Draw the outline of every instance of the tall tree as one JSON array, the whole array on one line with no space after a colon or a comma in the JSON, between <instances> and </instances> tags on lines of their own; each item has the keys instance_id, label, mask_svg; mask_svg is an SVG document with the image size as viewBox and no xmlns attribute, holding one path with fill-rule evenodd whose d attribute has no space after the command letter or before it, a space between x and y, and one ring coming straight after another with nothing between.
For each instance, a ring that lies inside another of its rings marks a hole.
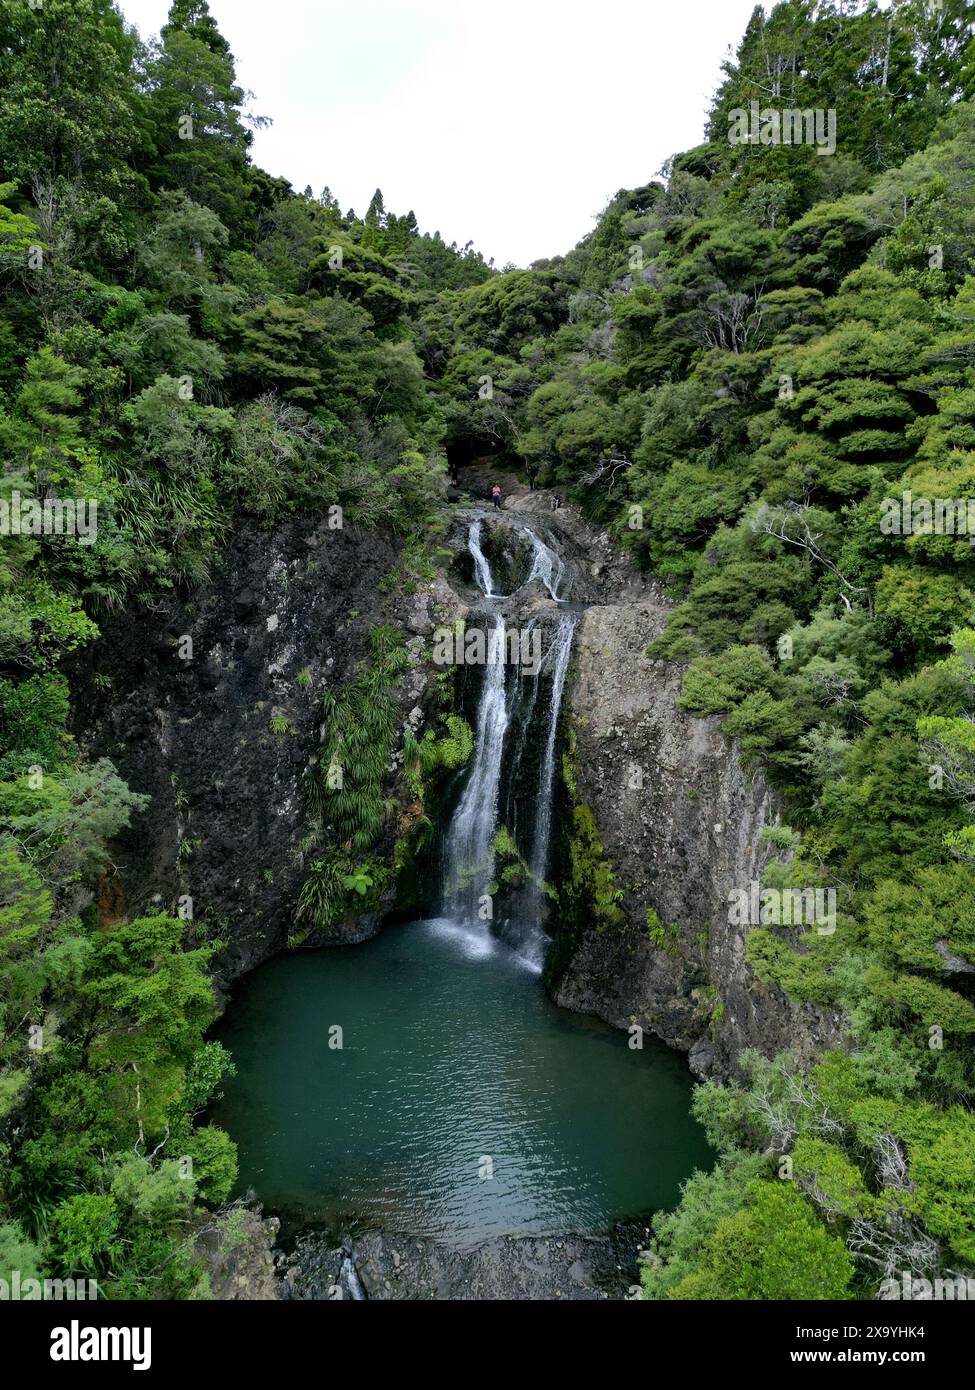
<instances>
[{"instance_id":1,"label":"tall tree","mask_svg":"<svg viewBox=\"0 0 975 1390\"><path fill-rule=\"evenodd\" d=\"M0 148L5 175L26 189L36 180L84 180L93 190L109 192L117 188L135 140L138 125L132 63L138 40L126 30L112 0L50 0L36 9L21 0L0 0L0 89L5 95L0 107Z\"/></svg>"},{"instance_id":2,"label":"tall tree","mask_svg":"<svg viewBox=\"0 0 975 1390\"><path fill-rule=\"evenodd\" d=\"M249 152L253 137L245 122L244 107L247 95L237 82L234 59L204 0L176 0L146 68L150 120L155 152L148 173L155 188L182 190L217 213L227 226L238 232L253 232L255 191L250 176ZM249 118L252 124L262 124L261 118Z\"/></svg>"}]
</instances>

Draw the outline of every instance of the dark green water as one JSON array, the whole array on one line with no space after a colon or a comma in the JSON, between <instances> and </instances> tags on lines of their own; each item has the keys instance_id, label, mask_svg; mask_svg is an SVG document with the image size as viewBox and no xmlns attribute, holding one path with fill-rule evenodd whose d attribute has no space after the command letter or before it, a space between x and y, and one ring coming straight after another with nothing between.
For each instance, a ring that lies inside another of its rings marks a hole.
<instances>
[{"instance_id":1,"label":"dark green water","mask_svg":"<svg viewBox=\"0 0 975 1390\"><path fill-rule=\"evenodd\" d=\"M647 1037L642 1052L629 1049L627 1035L552 1006L538 978L506 947L481 931L436 921L393 927L365 946L278 957L242 983L216 1035L232 1050L238 1071L212 1115L240 1145L241 1190L253 1187L269 1209L292 1223L317 1222L335 1230L377 1226L469 1245L494 1234L603 1229L617 1220L676 1203L680 1182L712 1160L702 1132L689 1115L691 1080L682 1059ZM343 1050L328 1047L333 1024L343 1030Z\"/></svg>"}]
</instances>

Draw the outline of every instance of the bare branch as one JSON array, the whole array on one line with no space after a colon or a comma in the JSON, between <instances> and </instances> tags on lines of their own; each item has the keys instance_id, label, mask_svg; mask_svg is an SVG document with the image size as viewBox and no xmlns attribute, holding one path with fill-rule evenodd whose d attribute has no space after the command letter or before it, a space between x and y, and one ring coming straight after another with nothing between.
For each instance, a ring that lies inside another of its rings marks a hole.
<instances>
[{"instance_id":1,"label":"bare branch","mask_svg":"<svg viewBox=\"0 0 975 1390\"><path fill-rule=\"evenodd\" d=\"M763 503L752 522L752 530L763 532L785 543L803 550L816 562L828 570L839 582L847 592L841 593L840 597L848 611L853 612L853 604L849 595L865 597L870 618L874 616L873 597L868 587L854 584L843 575L837 566L825 553L820 546L822 532L814 533L808 521L809 504L787 503L778 508L771 508ZM789 533L790 522L799 535Z\"/></svg>"}]
</instances>

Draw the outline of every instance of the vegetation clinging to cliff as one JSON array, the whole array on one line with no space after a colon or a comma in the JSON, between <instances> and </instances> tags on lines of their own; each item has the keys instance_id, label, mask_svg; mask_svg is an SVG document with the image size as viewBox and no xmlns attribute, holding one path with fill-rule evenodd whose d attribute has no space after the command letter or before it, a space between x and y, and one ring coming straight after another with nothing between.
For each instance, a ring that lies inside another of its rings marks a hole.
<instances>
[{"instance_id":1,"label":"vegetation clinging to cliff","mask_svg":"<svg viewBox=\"0 0 975 1390\"><path fill-rule=\"evenodd\" d=\"M762 1248L765 1223L781 1220L797 1252L818 1247L815 1222L844 1237L855 1263L827 1256L844 1289L871 1294L897 1268L928 1276L971 1260L975 1180L965 1160L975 1090L970 969L975 960L966 904L974 899L971 632L975 618L975 559L967 529L938 528L923 510L916 526L884 525L905 497L964 500L973 493L975 441L971 335L974 248L975 38L968 4L839 4L794 0L755 13L714 102L705 143L670 160L663 180L617 193L593 230L571 253L438 301L426 312L454 447L474 452L490 446L572 496L665 581L678 604L654 654L688 663L682 705L695 714L720 714L722 730L773 784L797 837L791 853L808 886L837 886L843 912L835 934L755 926L748 949L759 976L843 1016L849 1062L826 1070L819 1131L801 1107L783 1152L817 1153L820 1169L800 1177L788 1198L766 1188L782 1180L770 1165L724 1165L705 1236L696 1185L676 1220L701 1235L683 1280L649 1278L648 1292L700 1297L798 1296L771 1268L751 1283L728 1275L727 1251ZM837 151L824 159L809 145L730 142L735 113L752 105L836 111ZM822 1176L846 1167L887 1214L866 1229L864 1211L833 1207ZM763 1110L766 1080L729 1091L726 1103ZM954 1193L939 1207L914 1196L933 1173ZM690 1247L666 1218L660 1253ZM737 1140L744 1154L766 1142L758 1126ZM495 391L482 401L474 385L487 374Z\"/></svg>"},{"instance_id":2,"label":"vegetation clinging to cliff","mask_svg":"<svg viewBox=\"0 0 975 1390\"><path fill-rule=\"evenodd\" d=\"M505 275L385 209L379 192L362 218L256 170L234 60L201 0L176 0L159 44L144 49L107 0L0 1L0 151L0 439L5 503L85 496L98 504L93 543L9 535L0 562L0 852L6 882L0 909L0 1235L21 1266L105 1279L117 1293L180 1295L200 1290L187 1227L231 1190L234 1158L228 1137L194 1121L228 1064L202 1037L213 1010L204 944L188 916L114 921L82 906L108 862L107 843L141 807L108 763L87 768L70 734L69 657L96 640L104 615L201 582L241 511L270 524L301 511L423 542L444 492L444 454L495 453L569 492L667 582L679 603L657 653L690 663L682 700L692 713L712 714L776 785L815 881L844 885L844 924L832 937L756 928L748 949L760 976L843 1014L848 1046L803 1075L788 1059L750 1062L749 1085L701 1088L697 1106L723 1156L715 1173L693 1178L679 1212L659 1219L651 1296L759 1298L871 1293L890 1271L930 1272L973 1262L972 1025L972 683L975 559L966 536L880 530L883 499L971 493L975 439L971 343L975 41L967 4L787 2L755 14L714 102L705 144L674 157L663 180L620 191L575 251ZM352 750L350 787L320 787L323 834L303 904L321 922L377 896L382 872L368 857L382 822L381 785L391 749L390 651L327 711L331 760ZM784 104L838 109L838 151L727 142L730 113L764 98L771 59ZM563 904L615 925L616 887L591 814L573 806ZM425 739L405 751L414 777L434 755ZM437 757L459 757L467 740L456 727Z\"/></svg>"},{"instance_id":3,"label":"vegetation clinging to cliff","mask_svg":"<svg viewBox=\"0 0 975 1390\"><path fill-rule=\"evenodd\" d=\"M316 514L327 526L383 527L411 553L430 538L445 488L444 411L425 380L417 316L432 297L491 277L481 256L420 232L413 215L387 214L378 191L364 217L342 213L330 194L299 193L251 165L249 118L231 54L203 0L176 0L158 43L143 45L109 0L0 1L0 404L1 498L7 518L84 498L90 527L84 539L5 528L0 572L0 1028L0 1264L59 1277L96 1277L110 1297L183 1297L207 1292L192 1239L232 1190L236 1155L225 1133L195 1121L230 1063L203 1035L216 1011L207 966L217 943L204 941L187 902L177 915L127 921L113 885L94 903L98 880L113 883L108 843L143 807L106 761L88 768L74 740L68 667L72 654L96 642L105 617L200 585L244 514L269 527L293 515ZM375 752L363 749L337 834L352 847L337 886L344 903L378 891L363 849L375 826Z\"/></svg>"}]
</instances>

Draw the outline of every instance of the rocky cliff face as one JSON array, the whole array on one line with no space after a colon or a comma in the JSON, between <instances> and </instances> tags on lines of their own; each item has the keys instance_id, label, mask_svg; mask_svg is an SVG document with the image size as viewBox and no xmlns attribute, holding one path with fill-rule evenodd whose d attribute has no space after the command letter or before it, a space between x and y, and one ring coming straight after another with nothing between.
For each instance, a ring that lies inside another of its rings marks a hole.
<instances>
[{"instance_id":1,"label":"rocky cliff face","mask_svg":"<svg viewBox=\"0 0 975 1390\"><path fill-rule=\"evenodd\" d=\"M217 961L217 982L224 986L285 946L310 851L303 781L318 752L322 692L342 685L366 651L369 629L391 622L407 635L413 662L397 693L402 725L417 731L430 708L432 670L422 653L436 625L464 616L469 593L464 523L454 526L449 544L458 557L448 575L411 592L400 583L383 583L396 564L395 548L379 535L329 530L309 518L268 533L244 527L206 585L189 603L172 602L109 630L99 649L99 681L88 671L90 724L81 734L93 754L110 757L134 790L151 794L151 804L117 846L117 871L103 883L103 915L178 909L189 898L194 918L226 944ZM523 561L509 524L537 513L577 574L573 592L582 605L564 724L574 734L575 802L590 809L620 897L621 919L607 924L592 917L559 942L562 968L552 987L558 1003L624 1027L635 1023L688 1053L698 1075L733 1075L741 1048L755 1046L769 1054L792 1046L808 1056L835 1037L836 1021L761 984L745 960L745 929L728 925L728 892L758 878L765 860L759 834L776 816L760 774L749 779L713 720L696 720L678 709L682 671L645 655L666 622L668 604L654 584L635 571L603 533L587 525L570 507L553 510L550 493L529 493L506 479L506 511L493 521L495 562L516 570ZM361 941L378 930L380 915L372 912L327 935L329 940Z\"/></svg>"},{"instance_id":2,"label":"rocky cliff face","mask_svg":"<svg viewBox=\"0 0 975 1390\"><path fill-rule=\"evenodd\" d=\"M745 958L747 928L728 924L728 893L759 879L769 853L759 841L762 828L778 823L773 800L759 772L746 777L735 748L719 733L717 719L697 719L678 709L683 670L647 656L647 647L663 630L670 607L655 583L637 574L604 535L585 525L569 507L546 515L582 567L592 600L577 627L573 673L566 698L565 725L573 737L574 804L589 807L620 898L621 920L602 923L592 914L560 952L564 966L554 983L554 998L565 1007L595 1014L620 1028L636 1024L690 1055L691 1068L700 1076L732 1076L741 1050L753 1046L767 1055L794 1048L806 1058L837 1039L838 1020L759 981ZM517 492L511 503L518 510L548 509L547 495Z\"/></svg>"},{"instance_id":3,"label":"rocky cliff face","mask_svg":"<svg viewBox=\"0 0 975 1390\"><path fill-rule=\"evenodd\" d=\"M827 1044L834 1024L811 1005L798 1004L758 980L745 958L745 927L728 925L728 893L759 879L768 855L760 844L760 831L778 820L772 799L760 775L746 777L737 755L718 730L716 719L698 720L679 710L681 670L647 657L645 648L662 630L667 608L653 594L639 602L589 608L577 635L576 676L569 693L568 717L576 737L575 770L576 797L592 810L621 892L624 923L585 931L556 992L560 1004L597 1014L620 1027L636 1023L689 1054L698 1075L732 1075L741 1049L752 1046L769 1055L794 1047L807 1055Z\"/></svg>"},{"instance_id":4,"label":"rocky cliff face","mask_svg":"<svg viewBox=\"0 0 975 1390\"><path fill-rule=\"evenodd\" d=\"M309 520L287 524L272 533L244 527L215 568L212 578L188 603L173 601L108 630L98 650L99 681L89 671L90 695L78 704L95 713L82 735L94 755L110 757L134 790L150 794L151 802L116 847L116 872L105 879L101 907L105 916L177 910L190 897L194 919L226 944L216 963L218 983L225 985L280 949L293 928L295 907L310 850L303 780L318 753L323 691L340 687L367 649L368 632L379 623L393 623L407 636L413 662L397 693L403 723L420 724L429 676L419 651L434 627L437 602L451 594L436 583L412 594L402 582L383 584L397 559L395 548L379 534L335 530ZM362 940L379 928L376 913L338 931L341 940Z\"/></svg>"},{"instance_id":5,"label":"rocky cliff face","mask_svg":"<svg viewBox=\"0 0 975 1390\"><path fill-rule=\"evenodd\" d=\"M202 1262L206 1275L210 1297L222 1301L275 1301L281 1297L281 1282L276 1273L274 1258L274 1243L280 1229L280 1221L275 1217L264 1218L260 1206L251 1208L239 1207L228 1239L228 1229L207 1221L194 1236L194 1253Z\"/></svg>"}]
</instances>

